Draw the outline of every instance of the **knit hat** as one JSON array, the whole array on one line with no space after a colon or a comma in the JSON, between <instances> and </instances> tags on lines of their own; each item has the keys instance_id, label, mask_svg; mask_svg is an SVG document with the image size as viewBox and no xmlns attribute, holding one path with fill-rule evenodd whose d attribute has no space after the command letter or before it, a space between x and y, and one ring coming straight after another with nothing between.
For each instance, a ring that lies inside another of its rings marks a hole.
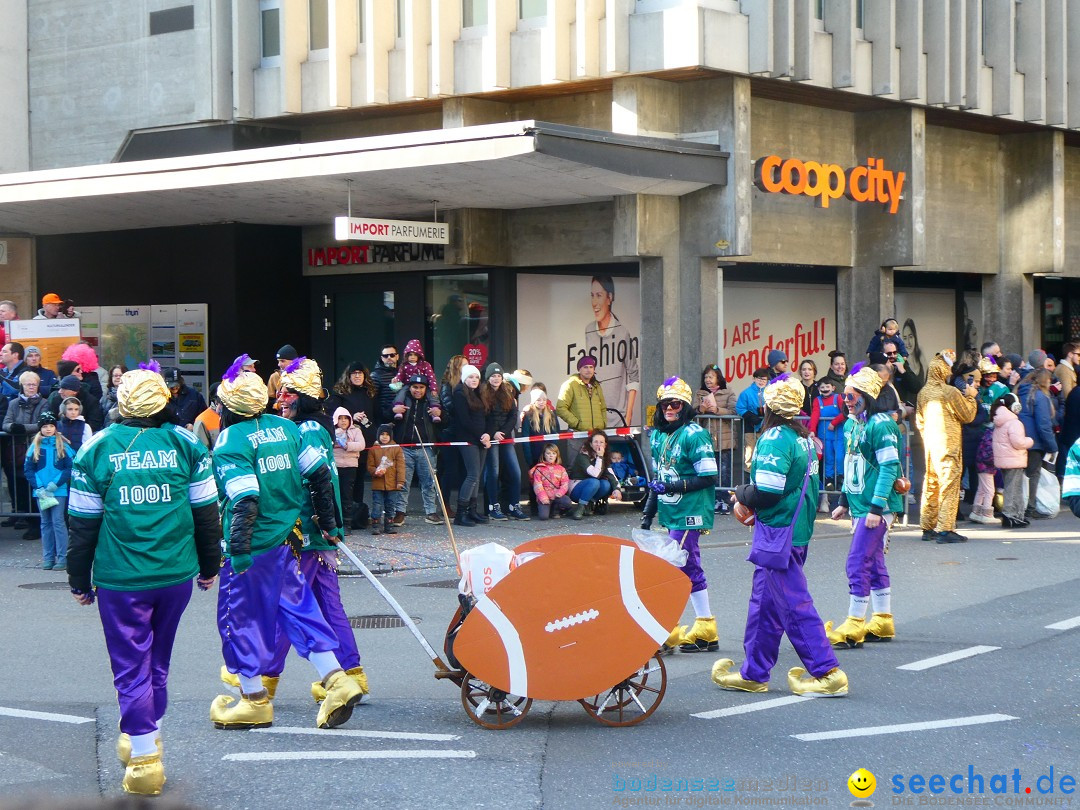
<instances>
[{"instance_id":1,"label":"knit hat","mask_svg":"<svg viewBox=\"0 0 1080 810\"><path fill-rule=\"evenodd\" d=\"M488 364L485 370L484 377L485 380L489 380L493 376L497 374L502 376L504 373L502 368L497 362L493 362Z\"/></svg>"},{"instance_id":2,"label":"knit hat","mask_svg":"<svg viewBox=\"0 0 1080 810\"><path fill-rule=\"evenodd\" d=\"M789 374L781 374L765 387L762 393L764 403L767 408L780 416L787 418L792 418L800 413L805 398L805 390L798 378Z\"/></svg>"},{"instance_id":3,"label":"knit hat","mask_svg":"<svg viewBox=\"0 0 1080 810\"><path fill-rule=\"evenodd\" d=\"M37 421L37 426L40 428L47 424L56 425L58 421L56 415L50 411L41 411Z\"/></svg>"},{"instance_id":4,"label":"knit hat","mask_svg":"<svg viewBox=\"0 0 1080 810\"><path fill-rule=\"evenodd\" d=\"M884 383L879 374L868 365L864 365L857 369L854 374L850 375L845 382L845 387L850 387L862 392L871 397L876 399L880 393Z\"/></svg>"},{"instance_id":5,"label":"knit hat","mask_svg":"<svg viewBox=\"0 0 1080 810\"><path fill-rule=\"evenodd\" d=\"M530 400L530 404L533 405L540 401L541 397L546 398L546 393L542 390L538 388L534 388L529 391Z\"/></svg>"},{"instance_id":6,"label":"knit hat","mask_svg":"<svg viewBox=\"0 0 1080 810\"><path fill-rule=\"evenodd\" d=\"M316 362L310 358L300 357L295 359L285 368L280 377L280 386L311 397L315 399L321 398L323 390L321 370Z\"/></svg>"},{"instance_id":7,"label":"knit hat","mask_svg":"<svg viewBox=\"0 0 1080 810\"><path fill-rule=\"evenodd\" d=\"M40 348L34 345L27 345L24 350L24 358L31 354L36 354L40 356L41 352Z\"/></svg>"},{"instance_id":8,"label":"knit hat","mask_svg":"<svg viewBox=\"0 0 1080 810\"><path fill-rule=\"evenodd\" d=\"M1028 355L1028 362L1034 369L1042 368L1047 358L1047 353L1040 349L1035 349Z\"/></svg>"},{"instance_id":9,"label":"knit hat","mask_svg":"<svg viewBox=\"0 0 1080 810\"><path fill-rule=\"evenodd\" d=\"M1018 354L1007 354L1003 356L1003 360L1009 362L1014 370L1018 370L1023 363L1021 356Z\"/></svg>"},{"instance_id":10,"label":"knit hat","mask_svg":"<svg viewBox=\"0 0 1080 810\"><path fill-rule=\"evenodd\" d=\"M62 378L59 383L58 388L61 389L73 391L80 391L82 383L80 379L73 375L69 375Z\"/></svg>"},{"instance_id":11,"label":"knit hat","mask_svg":"<svg viewBox=\"0 0 1080 810\"><path fill-rule=\"evenodd\" d=\"M767 358L767 362L770 367L772 367L783 361L787 361L787 356L783 351L776 349L769 351Z\"/></svg>"},{"instance_id":12,"label":"knit hat","mask_svg":"<svg viewBox=\"0 0 1080 810\"><path fill-rule=\"evenodd\" d=\"M583 367L587 365L596 366L597 364L596 358L590 355L584 355L578 360L577 365L577 370L580 371Z\"/></svg>"},{"instance_id":13,"label":"knit hat","mask_svg":"<svg viewBox=\"0 0 1080 810\"><path fill-rule=\"evenodd\" d=\"M386 433L391 436L392 440L394 432L392 425L388 423L384 423L380 424L376 432L376 438L382 434L382 433Z\"/></svg>"},{"instance_id":14,"label":"knit hat","mask_svg":"<svg viewBox=\"0 0 1080 810\"><path fill-rule=\"evenodd\" d=\"M464 383L467 377L474 375L480 377L482 376L479 369L475 366L471 364L464 364L461 369L461 382Z\"/></svg>"},{"instance_id":15,"label":"knit hat","mask_svg":"<svg viewBox=\"0 0 1080 810\"><path fill-rule=\"evenodd\" d=\"M137 368L124 373L117 389L117 399L120 416L127 418L145 418L156 414L166 407L171 397L170 391L160 373L150 368ZM64 383L70 379L78 383L78 379L72 376L61 381L61 388L65 388ZM74 389L67 390L78 390L77 384Z\"/></svg>"},{"instance_id":16,"label":"knit hat","mask_svg":"<svg viewBox=\"0 0 1080 810\"><path fill-rule=\"evenodd\" d=\"M674 399L679 400L687 404L692 404L693 395L690 386L676 375L665 380L663 384L657 389L657 400L661 401Z\"/></svg>"},{"instance_id":17,"label":"knit hat","mask_svg":"<svg viewBox=\"0 0 1080 810\"><path fill-rule=\"evenodd\" d=\"M356 372L365 372L365 377L366 375L365 365L359 361L354 361L348 365L346 371L348 376Z\"/></svg>"},{"instance_id":18,"label":"knit hat","mask_svg":"<svg viewBox=\"0 0 1080 810\"><path fill-rule=\"evenodd\" d=\"M264 411L268 401L268 392L265 384L259 376L252 372L236 371L230 367L218 388L218 396L223 405L231 411L241 416L254 416Z\"/></svg>"},{"instance_id":19,"label":"knit hat","mask_svg":"<svg viewBox=\"0 0 1080 810\"><path fill-rule=\"evenodd\" d=\"M295 360L299 356L297 351L291 344L285 344L276 352L276 358L280 360Z\"/></svg>"}]
</instances>

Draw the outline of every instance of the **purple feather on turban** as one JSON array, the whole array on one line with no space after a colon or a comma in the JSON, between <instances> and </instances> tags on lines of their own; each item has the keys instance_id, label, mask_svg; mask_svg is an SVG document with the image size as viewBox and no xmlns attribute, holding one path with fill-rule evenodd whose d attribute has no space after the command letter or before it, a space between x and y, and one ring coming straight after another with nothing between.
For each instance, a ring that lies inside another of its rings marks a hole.
<instances>
[{"instance_id":1,"label":"purple feather on turban","mask_svg":"<svg viewBox=\"0 0 1080 810\"><path fill-rule=\"evenodd\" d=\"M222 380L231 382L235 381L239 374L243 372L244 361L249 359L246 354L237 357L222 376Z\"/></svg>"},{"instance_id":2,"label":"purple feather on turban","mask_svg":"<svg viewBox=\"0 0 1080 810\"><path fill-rule=\"evenodd\" d=\"M299 370L300 366L307 358L303 356L299 356L288 365L285 370L285 373L293 373Z\"/></svg>"},{"instance_id":3,"label":"purple feather on turban","mask_svg":"<svg viewBox=\"0 0 1080 810\"><path fill-rule=\"evenodd\" d=\"M148 370L160 374L161 372L161 365L156 361L151 359L151 360L139 364L139 369Z\"/></svg>"}]
</instances>

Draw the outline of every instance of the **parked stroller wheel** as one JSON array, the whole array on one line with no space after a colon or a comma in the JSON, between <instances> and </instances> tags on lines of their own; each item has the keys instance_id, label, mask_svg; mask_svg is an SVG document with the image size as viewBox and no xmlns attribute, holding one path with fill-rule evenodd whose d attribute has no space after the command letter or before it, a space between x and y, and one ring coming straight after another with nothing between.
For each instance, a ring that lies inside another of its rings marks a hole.
<instances>
[{"instance_id":1,"label":"parked stroller wheel","mask_svg":"<svg viewBox=\"0 0 1080 810\"><path fill-rule=\"evenodd\" d=\"M466 713L471 720L482 727L495 730L507 729L516 725L524 719L531 707L533 700L529 698L510 694L489 685L471 675L467 675L461 684L462 703Z\"/></svg>"},{"instance_id":2,"label":"parked stroller wheel","mask_svg":"<svg viewBox=\"0 0 1080 810\"><path fill-rule=\"evenodd\" d=\"M628 678L605 692L579 701L587 713L602 724L610 726L630 726L640 723L650 716L660 704L666 692L667 679L665 663L658 655L654 655L636 672Z\"/></svg>"}]
</instances>

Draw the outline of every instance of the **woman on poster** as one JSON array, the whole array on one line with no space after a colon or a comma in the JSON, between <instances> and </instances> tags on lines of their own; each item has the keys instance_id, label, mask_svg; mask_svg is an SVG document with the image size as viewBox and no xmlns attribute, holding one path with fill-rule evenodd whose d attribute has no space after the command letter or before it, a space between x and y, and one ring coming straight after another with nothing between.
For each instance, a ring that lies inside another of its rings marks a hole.
<instances>
[{"instance_id":1,"label":"woman on poster","mask_svg":"<svg viewBox=\"0 0 1080 810\"><path fill-rule=\"evenodd\" d=\"M585 335L586 353L596 359L596 380L601 384L609 411L607 421L608 427L634 424L636 420L635 404L640 386L640 375L636 340L631 335L629 329L620 322L612 309L615 296L614 282L610 275L599 275L591 278L590 302L595 319L586 326Z\"/></svg>"}]
</instances>

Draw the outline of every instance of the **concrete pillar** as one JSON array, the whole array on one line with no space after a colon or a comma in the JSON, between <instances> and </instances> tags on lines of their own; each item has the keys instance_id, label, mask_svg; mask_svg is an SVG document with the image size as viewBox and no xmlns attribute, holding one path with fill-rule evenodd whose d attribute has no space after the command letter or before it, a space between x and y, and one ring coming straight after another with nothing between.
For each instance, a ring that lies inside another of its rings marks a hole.
<instances>
[{"instance_id":1,"label":"concrete pillar","mask_svg":"<svg viewBox=\"0 0 1080 810\"><path fill-rule=\"evenodd\" d=\"M859 265L852 267L839 269L837 275L837 319L836 324L837 346L832 348L839 348L847 353L849 366L865 358L863 354L874 332L885 318L895 314L893 301L894 275L892 268L878 265Z\"/></svg>"},{"instance_id":2,"label":"concrete pillar","mask_svg":"<svg viewBox=\"0 0 1080 810\"><path fill-rule=\"evenodd\" d=\"M28 19L27 4L18 0L0 0L0 19L4 20L4 25L0 27L0 75L5 78L0 84L0 109L4 110L5 124L0 131L0 174L30 170L30 140L28 78Z\"/></svg>"},{"instance_id":3,"label":"concrete pillar","mask_svg":"<svg viewBox=\"0 0 1080 810\"><path fill-rule=\"evenodd\" d=\"M447 247L445 253L447 263L453 265L478 265L505 266L509 264L511 256L508 228L507 212L499 209L452 209L446 213L450 232L450 243Z\"/></svg>"},{"instance_id":4,"label":"concrete pillar","mask_svg":"<svg viewBox=\"0 0 1080 810\"><path fill-rule=\"evenodd\" d=\"M1005 352L1018 353L1026 358L1028 352L1039 345L1036 324L1033 276L1008 271L1003 270L996 275L982 276L982 312L983 328L981 340L997 340Z\"/></svg>"},{"instance_id":5,"label":"concrete pillar","mask_svg":"<svg viewBox=\"0 0 1080 810\"><path fill-rule=\"evenodd\" d=\"M34 289L36 281L34 254L35 243L33 239L7 237L0 234L0 300L10 300L15 302L18 307L20 319L31 319L35 314L40 304Z\"/></svg>"},{"instance_id":6,"label":"concrete pillar","mask_svg":"<svg viewBox=\"0 0 1080 810\"><path fill-rule=\"evenodd\" d=\"M511 108L509 104L468 97L458 96L445 99L443 103L443 128L455 128L507 121L511 120Z\"/></svg>"}]
</instances>

